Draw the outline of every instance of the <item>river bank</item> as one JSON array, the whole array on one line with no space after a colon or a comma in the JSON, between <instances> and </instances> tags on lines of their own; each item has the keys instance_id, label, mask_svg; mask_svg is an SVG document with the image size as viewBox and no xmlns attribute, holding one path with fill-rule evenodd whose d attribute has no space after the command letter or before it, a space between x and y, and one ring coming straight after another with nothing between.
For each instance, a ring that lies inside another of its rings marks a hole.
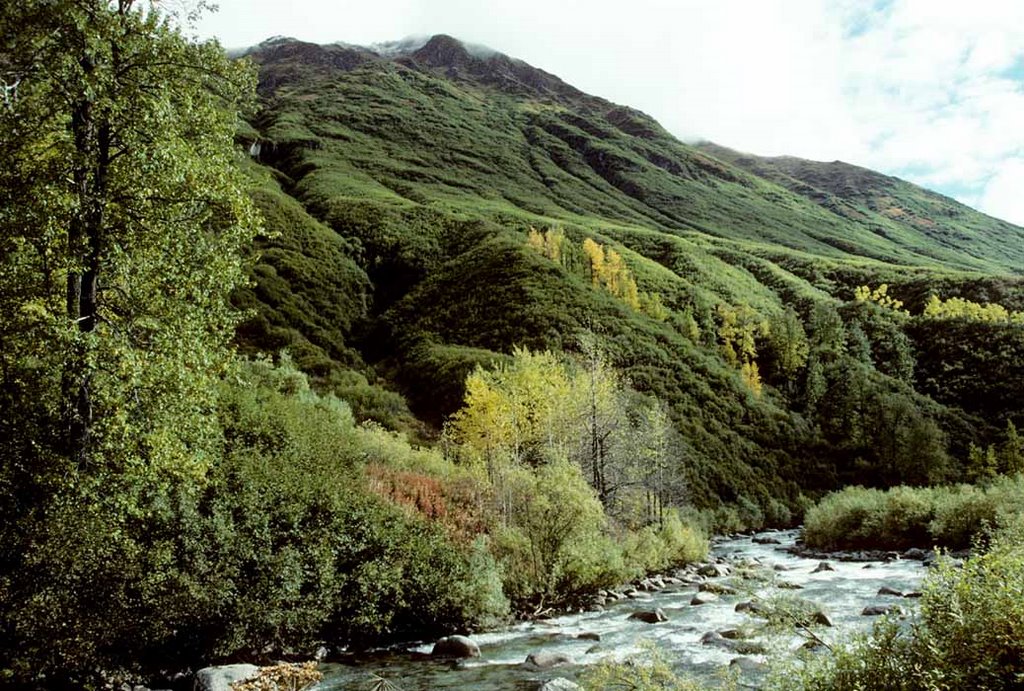
<instances>
[{"instance_id":1,"label":"river bank","mask_svg":"<svg viewBox=\"0 0 1024 691\"><path fill-rule=\"evenodd\" d=\"M769 652L791 650L807 641L799 635L767 635L760 605L785 597L813 603L829 623L819 635L828 639L869 627L875 615L896 606L909 613L914 607L914 597L925 572L924 562L888 554L864 561L836 558L826 560L798 553L797 531L774 531L755 535L714 539L709 561L672 572L659 588L602 592L605 602L587 611L516 624L501 630L472 635L481 656L459 660L430 658L433 642L417 643L349 656L320 666L325 675L320 690L369 688L373 679L385 679L404 691L419 689L535 689L553 678L576 679L604 658L619 660L659 650L681 671L711 681L724 669L739 668L747 682L756 683ZM649 624L642 615L659 611L665 620ZM526 662L529 657L551 664L546 669Z\"/></svg>"}]
</instances>

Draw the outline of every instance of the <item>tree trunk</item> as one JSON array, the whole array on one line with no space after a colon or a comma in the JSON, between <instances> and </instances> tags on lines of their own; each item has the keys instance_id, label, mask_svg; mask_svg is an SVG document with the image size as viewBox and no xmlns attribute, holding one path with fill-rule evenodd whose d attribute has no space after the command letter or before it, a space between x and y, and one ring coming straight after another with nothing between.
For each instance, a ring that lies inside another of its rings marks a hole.
<instances>
[{"instance_id":1,"label":"tree trunk","mask_svg":"<svg viewBox=\"0 0 1024 691\"><path fill-rule=\"evenodd\" d=\"M68 251L72 261L67 280L66 310L69 319L82 334L95 330L98 317L98 296L103 246L104 206L110 161L111 133L109 123L98 123L93 102L84 97L73 109L71 127L78 161L75 166L73 177L79 208L70 220L68 231ZM91 378L87 344L80 340L76 345L64 374L63 390L67 417L67 448L69 455L80 464L86 460L93 423L93 410L90 390ZM94 69L93 62L84 58L82 63L87 75Z\"/></svg>"}]
</instances>

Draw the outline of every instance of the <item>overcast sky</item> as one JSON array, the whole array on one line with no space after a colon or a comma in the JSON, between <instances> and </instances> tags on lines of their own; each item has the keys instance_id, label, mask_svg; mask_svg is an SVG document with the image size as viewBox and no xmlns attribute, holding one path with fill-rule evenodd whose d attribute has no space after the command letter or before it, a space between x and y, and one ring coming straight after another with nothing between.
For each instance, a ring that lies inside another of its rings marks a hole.
<instances>
[{"instance_id":1,"label":"overcast sky","mask_svg":"<svg viewBox=\"0 0 1024 691\"><path fill-rule=\"evenodd\" d=\"M900 176L954 197L985 212L1024 225L1024 0L835 0L479 0L220 0L220 10L199 24L200 35L216 35L227 48L249 46L275 34L321 43L337 41L365 44L439 32L483 44L555 74L582 90L647 112L682 139L705 138L736 149L763 155L792 155L819 160L842 160Z\"/></svg>"}]
</instances>

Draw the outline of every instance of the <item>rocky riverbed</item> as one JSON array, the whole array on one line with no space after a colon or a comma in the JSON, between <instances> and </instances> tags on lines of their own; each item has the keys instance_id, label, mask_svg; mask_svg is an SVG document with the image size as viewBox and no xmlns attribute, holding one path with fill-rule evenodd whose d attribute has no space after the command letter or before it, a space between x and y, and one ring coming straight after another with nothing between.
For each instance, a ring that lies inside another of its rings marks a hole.
<instances>
[{"instance_id":1,"label":"rocky riverbed","mask_svg":"<svg viewBox=\"0 0 1024 691\"><path fill-rule=\"evenodd\" d=\"M877 615L894 609L907 613L913 611L929 554L924 552L832 555L806 552L796 544L797 531L778 531L754 535L715 539L710 560L596 595L590 610L522 624L502 630L472 635L470 656L432 654L435 642L400 647L321 666L325 677L319 689L369 689L378 679L386 679L404 691L423 689L539 689L550 681L558 685L545 688L567 688L586 668L609 656L616 659L647 655L655 647L683 671L712 680L723 668L738 667L746 682L756 686L769 653L790 651L808 641L794 626L792 634L764 632L764 609L782 595L802 601L813 630L827 641L870 626Z\"/></svg>"}]
</instances>

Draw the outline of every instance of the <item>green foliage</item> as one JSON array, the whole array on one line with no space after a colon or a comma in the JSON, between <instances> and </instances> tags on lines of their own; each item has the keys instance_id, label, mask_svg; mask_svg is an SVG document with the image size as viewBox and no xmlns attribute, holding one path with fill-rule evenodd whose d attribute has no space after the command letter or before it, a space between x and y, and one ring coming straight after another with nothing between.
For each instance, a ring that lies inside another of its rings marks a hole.
<instances>
[{"instance_id":1,"label":"green foliage","mask_svg":"<svg viewBox=\"0 0 1024 691\"><path fill-rule=\"evenodd\" d=\"M544 607L565 602L603 587L611 587L625 579L628 575L617 547L607 535L604 515L600 503L576 466L564 461L552 461L533 471L525 468L509 471L501 481L502 501L506 502L508 515L506 526L497 533L493 547L504 574L505 591L520 610Z\"/></svg>"},{"instance_id":2,"label":"green foliage","mask_svg":"<svg viewBox=\"0 0 1024 691\"><path fill-rule=\"evenodd\" d=\"M1019 249L1001 247L1008 235L1017 232L1013 225L968 209L948 198L898 179L842 162L821 163L792 157L760 158L708 143L700 146L702 150L764 179L779 185L843 219L870 228L888 241L901 245L915 255L908 263L922 265L937 261L951 266L1003 275L1015 271L1023 256ZM863 256L879 258L878 247L847 235L834 235L833 241L837 247L848 250L858 248ZM860 280L854 286L894 281ZM933 240L942 237L942 243Z\"/></svg>"},{"instance_id":3,"label":"green foliage","mask_svg":"<svg viewBox=\"0 0 1024 691\"><path fill-rule=\"evenodd\" d=\"M824 549L899 549L915 546L940 546L956 549L968 547L999 522L1008 520L1021 512L1020 493L1024 488L1020 475L1004 477L983 488L967 485L920 488L897 487L886 491L853 487L828 495L805 514L804 539L813 547Z\"/></svg>"},{"instance_id":4,"label":"green foliage","mask_svg":"<svg viewBox=\"0 0 1024 691\"><path fill-rule=\"evenodd\" d=\"M224 344L237 321L225 294L245 279L240 252L251 240L258 225L237 170L232 138L240 111L249 104L255 75L246 64L229 61L217 45L191 42L160 14L122 3L27 2L6 6L0 15L5 67L20 76L19 97L0 112L0 151L7 162L0 176L0 229L4 283L19 286L0 300L4 382L32 382L33 394L49 407L30 426L53 429L58 452L89 468L78 480L108 482L100 468L114 476L202 476L216 447L216 429L210 425L213 383L226 363ZM4 403L17 408L17 397Z\"/></svg>"},{"instance_id":5,"label":"green foliage","mask_svg":"<svg viewBox=\"0 0 1024 691\"><path fill-rule=\"evenodd\" d=\"M877 288L872 290L869 286L858 286L854 293L854 299L858 302L871 302L876 304L883 308L897 312L907 313L902 310L903 302L895 298L888 294L888 285L883 283Z\"/></svg>"},{"instance_id":6,"label":"green foliage","mask_svg":"<svg viewBox=\"0 0 1024 691\"><path fill-rule=\"evenodd\" d=\"M691 523L684 523L677 510L669 510L660 525L646 527L627 536L623 548L626 564L639 574L663 571L668 568L682 564L698 562L707 556L708 540L702 529Z\"/></svg>"},{"instance_id":7,"label":"green foliage","mask_svg":"<svg viewBox=\"0 0 1024 691\"><path fill-rule=\"evenodd\" d=\"M495 496L495 510L502 524L494 539L495 552L504 566L506 589L520 609L563 601L632 576L701 558L707 550L705 534L683 523L678 514L665 506L672 500L669 491L667 421L661 408L627 391L620 378L591 346L589 359L574 366L549 353L517 349L510 361L488 370L479 368L467 377L465 406L450 418L445 435L464 466L476 469L487 478ZM610 537L605 512L627 527L639 527L639 532L627 533L621 546Z\"/></svg>"},{"instance_id":8,"label":"green foliage","mask_svg":"<svg viewBox=\"0 0 1024 691\"><path fill-rule=\"evenodd\" d=\"M818 493L867 476L881 484L923 484L961 475L948 458L965 456L968 443L989 444L1008 419L1020 419L1015 335L989 332L1010 325L978 322L944 331L945 320L906 316L898 301L917 314L933 292L1013 310L1024 306L1021 280L966 271L1017 272L1024 257L1013 242L1020 230L894 179L846 165L744 157L712 145L686 147L645 116L586 95L524 64L509 82L503 56L485 58L462 53L457 43L441 38L399 62L342 46L274 42L251 52L261 65L264 107L249 134L264 144L262 158L306 212L343 237L372 285L365 332L344 338L382 375L402 389L416 414L438 428L460 405L467 372L505 357L516 348L579 352L578 334L590 330L633 388L662 400L685 455L675 470L685 474L691 499L705 508L748 500L742 516L765 521L795 510L801 490ZM979 366L991 397L968 374ZM461 66L453 79L445 61L458 58ZM381 381L355 364L374 386Z\"/></svg>"},{"instance_id":9,"label":"green foliage","mask_svg":"<svg viewBox=\"0 0 1024 691\"><path fill-rule=\"evenodd\" d=\"M998 303L982 304L959 297L952 297L945 301L933 294L929 298L924 307L923 316L929 319L963 319L969 321L977 321L1006 324L1024 324L1024 312L1008 310Z\"/></svg>"},{"instance_id":10,"label":"green foliage","mask_svg":"<svg viewBox=\"0 0 1024 691\"><path fill-rule=\"evenodd\" d=\"M254 82L246 62L229 62L216 45L191 43L156 11L122 3L23 2L0 10L1 62L23 80L17 101L0 112L0 278L0 452L0 653L7 679L90 687L98 670L187 666L214 657L339 639L361 645L482 625L507 613L566 603L595 588L704 555L706 539L693 525L729 530L791 521L805 495L869 474L881 485L1009 474L979 488L861 492L812 510L807 529L829 540L966 543L1015 506L1024 454L1019 447L1022 281L958 271L1020 271L1019 231L860 169L747 161L755 176L675 140L645 116L589 97L523 64L514 84L494 77L492 59L466 56L472 68L452 80L426 49L414 67L347 48L274 42L257 50L264 108L245 125L237 120ZM429 436L388 381L403 389L416 413L437 426L455 411L441 452L414 447L400 431ZM233 332L243 353L271 352L279 361L234 362L226 345ZM241 163L231 138L261 145L258 162ZM944 243L935 243L927 214L942 211ZM247 261L257 208L267 222ZM860 198L834 181L850 177L868 187ZM894 294L924 315L908 318ZM949 455L974 459L956 468Z\"/></svg>"},{"instance_id":11,"label":"green foliage","mask_svg":"<svg viewBox=\"0 0 1024 691\"><path fill-rule=\"evenodd\" d=\"M587 669L580 680L583 688L598 691L609 689L622 689L626 691L699 691L710 687L673 669L669 660L652 645L648 644L642 654L622 661L607 657ZM739 687L738 678L735 674L722 673L713 688L733 691Z\"/></svg>"},{"instance_id":12,"label":"green foliage","mask_svg":"<svg viewBox=\"0 0 1024 691\"><path fill-rule=\"evenodd\" d=\"M482 541L456 543L443 527L370 493L363 472L363 462L379 458L416 468L445 467L439 455L412 448L399 436L356 425L348 405L333 397L316 395L300 372L260 361L243 364L220 389L220 425L224 432L223 455L202 485L150 490L135 502L145 510L128 517L113 514L90 499L67 499L43 515L23 518L17 525L37 547L23 553L20 571L4 573L0 598L4 638L0 639L11 676L25 680L41 672L88 686L95 670L132 668L145 673L174 664L184 667L241 652L306 648L328 639L364 645L497 623L508 611L497 564Z\"/></svg>"}]
</instances>

